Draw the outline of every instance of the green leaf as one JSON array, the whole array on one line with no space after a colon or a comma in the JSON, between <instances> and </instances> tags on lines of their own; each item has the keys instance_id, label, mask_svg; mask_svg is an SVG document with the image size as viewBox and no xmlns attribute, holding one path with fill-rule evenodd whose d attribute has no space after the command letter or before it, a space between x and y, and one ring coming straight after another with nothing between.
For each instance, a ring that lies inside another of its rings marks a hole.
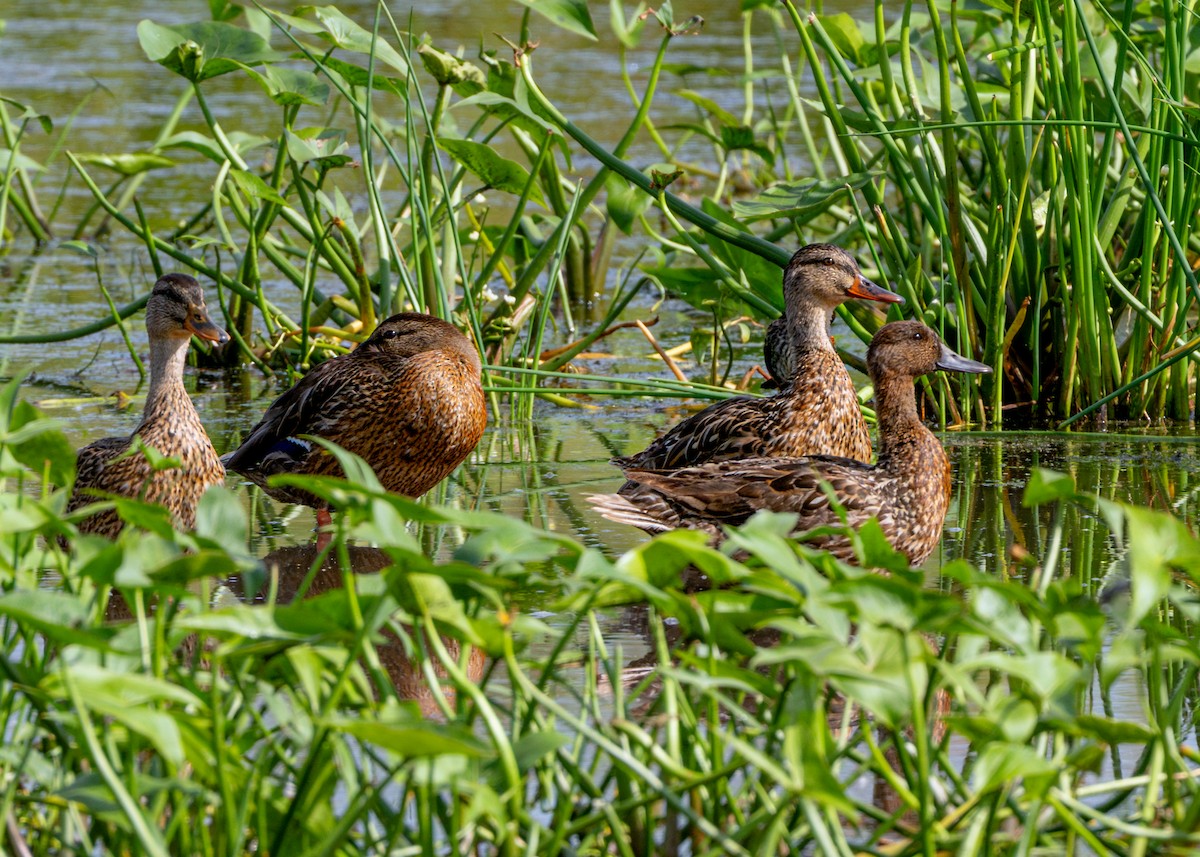
<instances>
[{"instance_id":1,"label":"green leaf","mask_svg":"<svg viewBox=\"0 0 1200 857\"><path fill-rule=\"evenodd\" d=\"M816 16L819 23L843 57L852 61L859 65L864 65L863 50L867 43L863 35L859 23L850 15L844 12L839 14Z\"/></svg>"},{"instance_id":2,"label":"green leaf","mask_svg":"<svg viewBox=\"0 0 1200 857\"><path fill-rule=\"evenodd\" d=\"M632 235L632 227L638 216L649 208L653 201L652 197L611 171L605 179L606 205L608 215L623 233Z\"/></svg>"},{"instance_id":3,"label":"green leaf","mask_svg":"<svg viewBox=\"0 0 1200 857\"><path fill-rule=\"evenodd\" d=\"M583 36L593 41L597 40L594 26L585 0L517 0L523 5L533 10L567 31Z\"/></svg>"},{"instance_id":4,"label":"green leaf","mask_svg":"<svg viewBox=\"0 0 1200 857\"><path fill-rule=\"evenodd\" d=\"M10 454L19 462L39 475L47 472L52 483L61 486L69 485L74 477L76 457L76 451L61 431L57 422L43 418L41 412L27 402L21 401L15 404L9 416L7 430L0 432L0 442L7 446Z\"/></svg>"},{"instance_id":5,"label":"green leaf","mask_svg":"<svg viewBox=\"0 0 1200 857\"><path fill-rule=\"evenodd\" d=\"M161 155L150 153L128 153L116 154L94 153L76 153L76 157L84 163L100 166L126 176L132 176L154 169L160 169L174 166L175 162Z\"/></svg>"},{"instance_id":6,"label":"green leaf","mask_svg":"<svg viewBox=\"0 0 1200 857\"><path fill-rule=\"evenodd\" d=\"M1076 495L1073 478L1068 474L1043 468L1034 468L1027 483L1022 503L1025 508L1031 508L1050 502L1073 499Z\"/></svg>"},{"instance_id":7,"label":"green leaf","mask_svg":"<svg viewBox=\"0 0 1200 857\"><path fill-rule=\"evenodd\" d=\"M829 209L840 196L849 194L850 189L859 190L881 174L877 172L864 172L823 180L812 178L793 183L779 183L748 200L733 202L733 211L738 217L748 222L781 217L810 219L814 215Z\"/></svg>"},{"instance_id":8,"label":"green leaf","mask_svg":"<svg viewBox=\"0 0 1200 857\"><path fill-rule=\"evenodd\" d=\"M223 164L227 158L220 146L214 139L194 131L186 131L173 135L160 144L160 148L186 148L200 153L213 162ZM231 131L226 134L227 142L235 152L244 153L273 143L273 139L260 135L254 135L239 131Z\"/></svg>"},{"instance_id":9,"label":"green leaf","mask_svg":"<svg viewBox=\"0 0 1200 857\"><path fill-rule=\"evenodd\" d=\"M376 59L385 63L405 76L409 75L409 66L404 57L381 36L375 40L371 31L365 29L333 6L304 6L297 9L298 16L288 15L277 12L270 13L273 17L303 32L316 36L337 47L356 53L369 55L373 52ZM302 16L315 16L315 24Z\"/></svg>"},{"instance_id":10,"label":"green leaf","mask_svg":"<svg viewBox=\"0 0 1200 857\"><path fill-rule=\"evenodd\" d=\"M249 198L281 205L287 205L286 201L276 190L271 187L260 177L253 173L244 170L233 169L229 170L229 177L242 193Z\"/></svg>"},{"instance_id":11,"label":"green leaf","mask_svg":"<svg viewBox=\"0 0 1200 857\"><path fill-rule=\"evenodd\" d=\"M559 748L569 744L571 739L565 734L554 731L529 732L524 735L511 746L519 771L526 772L544 758L556 752Z\"/></svg>"},{"instance_id":12,"label":"green leaf","mask_svg":"<svg viewBox=\"0 0 1200 857\"><path fill-rule=\"evenodd\" d=\"M137 29L139 41L148 58L193 82L199 82L249 66L287 59L272 49L267 41L257 34L227 23L213 21L164 27L147 19L140 22Z\"/></svg>"},{"instance_id":13,"label":"green leaf","mask_svg":"<svg viewBox=\"0 0 1200 857\"><path fill-rule=\"evenodd\" d=\"M718 104L715 100L691 90L685 89L674 92L674 94L700 107L724 125L737 126L741 124L739 120Z\"/></svg>"},{"instance_id":14,"label":"green leaf","mask_svg":"<svg viewBox=\"0 0 1200 857\"><path fill-rule=\"evenodd\" d=\"M285 129L285 137L288 156L300 164L315 162L321 167L326 169L343 166L354 161L349 155L345 154L348 150L345 131L334 128L306 128L293 131Z\"/></svg>"},{"instance_id":15,"label":"green leaf","mask_svg":"<svg viewBox=\"0 0 1200 857\"><path fill-rule=\"evenodd\" d=\"M278 67L266 65L260 73L249 67L245 67L246 72L258 82L275 103L284 106L304 104L316 106L322 106L327 102L330 90L329 85L309 71Z\"/></svg>"},{"instance_id":16,"label":"green leaf","mask_svg":"<svg viewBox=\"0 0 1200 857\"><path fill-rule=\"evenodd\" d=\"M404 722L393 722L355 718L329 720L326 724L335 730L358 738L387 750L403 758L423 758L450 754L481 758L493 756L492 751L467 730L453 725L415 720Z\"/></svg>"},{"instance_id":17,"label":"green leaf","mask_svg":"<svg viewBox=\"0 0 1200 857\"><path fill-rule=\"evenodd\" d=\"M22 154L18 153L15 157L15 165L12 150L5 148L0 148L0 173L7 173L12 163L14 170L44 171L45 167L38 162Z\"/></svg>"},{"instance_id":18,"label":"green leaf","mask_svg":"<svg viewBox=\"0 0 1200 857\"><path fill-rule=\"evenodd\" d=\"M518 163L504 158L489 146L469 140L440 137L436 140L438 146L449 153L453 158L482 180L487 186L516 195L520 195L529 181L529 172ZM540 203L544 203L540 188L534 183L529 197Z\"/></svg>"}]
</instances>

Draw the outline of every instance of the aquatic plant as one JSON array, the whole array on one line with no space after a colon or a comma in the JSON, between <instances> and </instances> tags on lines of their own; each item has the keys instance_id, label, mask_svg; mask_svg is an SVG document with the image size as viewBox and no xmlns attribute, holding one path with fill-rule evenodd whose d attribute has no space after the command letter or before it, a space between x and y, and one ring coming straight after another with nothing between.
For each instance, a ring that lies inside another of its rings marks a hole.
<instances>
[{"instance_id":1,"label":"aquatic plant","mask_svg":"<svg viewBox=\"0 0 1200 857\"><path fill-rule=\"evenodd\" d=\"M1110 853L1194 848L1195 752L1190 742L1198 651L1194 590L1200 578L1200 542L1173 516L1081 493L1067 475L1040 470L1025 492L1025 504L1053 509L1044 551L1013 563L1007 578L954 562L942 569L949 588L929 587L867 526L855 537L864 566L888 569L889 576L853 568L786 538L790 519L762 515L730 535L726 552L710 549L701 534L674 531L615 558L507 516L422 505L384 493L360 460L343 457L348 479L301 480L343 510L330 550L249 556L242 507L222 488L205 495L193 534L176 533L165 510L126 499L117 508L130 525L115 543L76 533L50 483L71 479L65 440L51 422L18 397L15 381L0 391L0 712L8 738L1 756L5 849L38 854L74 850L147 853L518 853L707 851L929 854L994 850ZM1091 591L1066 562L1066 513L1083 508L1123 545L1121 566L1105 593ZM416 541L420 528L460 532L451 554L432 560ZM537 617L521 608L528 586L553 594L555 610ZM615 621L641 630L642 642L616 645L605 629Z\"/></svg>"}]
</instances>

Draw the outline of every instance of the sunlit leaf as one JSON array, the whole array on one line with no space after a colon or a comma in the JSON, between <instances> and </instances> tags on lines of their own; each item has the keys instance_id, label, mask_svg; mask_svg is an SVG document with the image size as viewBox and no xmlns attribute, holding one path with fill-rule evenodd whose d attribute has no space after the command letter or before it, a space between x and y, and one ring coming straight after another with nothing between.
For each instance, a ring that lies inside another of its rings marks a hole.
<instances>
[{"instance_id":1,"label":"sunlit leaf","mask_svg":"<svg viewBox=\"0 0 1200 857\"><path fill-rule=\"evenodd\" d=\"M469 140L438 137L437 142L438 146L446 151L457 161L482 180L486 186L517 195L521 194L529 180L529 173L524 167L515 162L504 158L489 146ZM539 202L544 202L540 189L535 183L531 188L530 197Z\"/></svg>"},{"instance_id":2,"label":"sunlit leaf","mask_svg":"<svg viewBox=\"0 0 1200 857\"><path fill-rule=\"evenodd\" d=\"M638 216L649 208L653 202L653 198L615 173L610 172L605 181L606 209L615 224L627 235L632 233L632 228Z\"/></svg>"},{"instance_id":3,"label":"sunlit leaf","mask_svg":"<svg viewBox=\"0 0 1200 857\"><path fill-rule=\"evenodd\" d=\"M174 166L175 162L164 156L151 153L127 153L117 154L95 153L75 153L76 158L84 163L100 166L126 176L132 176L154 169L161 169Z\"/></svg>"},{"instance_id":4,"label":"sunlit leaf","mask_svg":"<svg viewBox=\"0 0 1200 857\"><path fill-rule=\"evenodd\" d=\"M450 754L462 755L477 758L486 758L492 755L492 751L467 730L457 726L417 720L406 722L391 722L356 718L330 720L325 724L336 731L353 736L369 743L383 748L403 758L421 758Z\"/></svg>"},{"instance_id":5,"label":"sunlit leaf","mask_svg":"<svg viewBox=\"0 0 1200 857\"><path fill-rule=\"evenodd\" d=\"M229 172L229 177L242 193L249 198L282 205L286 205L286 201L276 190L271 187L259 176L246 170L232 169Z\"/></svg>"},{"instance_id":6,"label":"sunlit leaf","mask_svg":"<svg viewBox=\"0 0 1200 857\"><path fill-rule=\"evenodd\" d=\"M747 200L734 200L733 212L747 222L779 217L808 219L836 204L848 204L849 191L861 189L880 174L866 171L824 180L809 178L793 183L779 183L771 186L757 196Z\"/></svg>"},{"instance_id":7,"label":"sunlit leaf","mask_svg":"<svg viewBox=\"0 0 1200 857\"><path fill-rule=\"evenodd\" d=\"M548 19L561 28L594 41L598 38L585 0L517 0L523 5L527 6Z\"/></svg>"},{"instance_id":8,"label":"sunlit leaf","mask_svg":"<svg viewBox=\"0 0 1200 857\"><path fill-rule=\"evenodd\" d=\"M277 104L284 106L304 104L322 106L327 102L330 90L329 85L307 70L266 65L260 72L246 66L246 72L261 85L270 98Z\"/></svg>"},{"instance_id":9,"label":"sunlit leaf","mask_svg":"<svg viewBox=\"0 0 1200 857\"><path fill-rule=\"evenodd\" d=\"M159 25L147 19L140 22L137 29L139 41L146 55L153 61L193 82L198 82L242 68L285 59L284 55L277 54L260 35L225 22L212 21L170 26Z\"/></svg>"},{"instance_id":10,"label":"sunlit leaf","mask_svg":"<svg viewBox=\"0 0 1200 857\"><path fill-rule=\"evenodd\" d=\"M1026 485L1025 492L1023 496L1022 505L1027 508L1035 507L1050 502L1068 500L1076 496L1074 481L1070 475L1048 469L1035 467Z\"/></svg>"},{"instance_id":11,"label":"sunlit leaf","mask_svg":"<svg viewBox=\"0 0 1200 857\"><path fill-rule=\"evenodd\" d=\"M409 74L409 67L403 56L388 42L382 32L376 40L370 30L365 29L334 6L303 6L296 9L296 15L288 15L277 12L270 13L283 22L311 35L315 35L335 46L359 54L373 54L376 58L404 75ZM316 19L316 23L308 20L309 16Z\"/></svg>"}]
</instances>

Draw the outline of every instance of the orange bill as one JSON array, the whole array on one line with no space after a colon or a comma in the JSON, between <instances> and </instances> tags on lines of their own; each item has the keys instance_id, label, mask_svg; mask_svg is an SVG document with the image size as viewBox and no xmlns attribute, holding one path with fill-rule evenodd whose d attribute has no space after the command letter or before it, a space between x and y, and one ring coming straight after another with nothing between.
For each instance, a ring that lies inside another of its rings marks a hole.
<instances>
[{"instance_id":1,"label":"orange bill","mask_svg":"<svg viewBox=\"0 0 1200 857\"><path fill-rule=\"evenodd\" d=\"M888 303L904 303L904 299L900 296L875 284L860 273L853 284L847 291L847 295L853 298Z\"/></svg>"}]
</instances>

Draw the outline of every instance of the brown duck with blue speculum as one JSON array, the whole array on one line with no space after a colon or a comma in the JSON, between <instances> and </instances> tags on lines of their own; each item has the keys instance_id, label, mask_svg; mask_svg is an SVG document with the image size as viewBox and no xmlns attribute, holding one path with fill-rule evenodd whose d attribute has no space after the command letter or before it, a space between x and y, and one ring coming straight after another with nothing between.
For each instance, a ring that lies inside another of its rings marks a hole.
<instances>
[{"instance_id":1,"label":"brown duck with blue speculum","mask_svg":"<svg viewBox=\"0 0 1200 857\"><path fill-rule=\"evenodd\" d=\"M710 463L668 472L631 468L624 473L635 488L623 494L593 496L592 503L605 517L655 533L681 527L701 529L720 541L723 525L739 525L760 509L798 514L795 534L842 523L824 488L829 487L846 513L847 523L854 528L876 517L891 545L915 566L923 562L938 545L951 493L950 464L939 439L919 420L913 383L917 377L938 370L974 373L990 373L990 367L958 355L946 347L931 329L917 321L899 321L882 326L868 348L868 367L875 389L881 448L875 465L833 456L790 458L759 457ZM848 562L856 560L851 543L842 535L825 535L812 542Z\"/></svg>"},{"instance_id":2,"label":"brown duck with blue speculum","mask_svg":"<svg viewBox=\"0 0 1200 857\"><path fill-rule=\"evenodd\" d=\"M313 506L322 521L329 510L325 502L297 487L267 484L275 474L343 475L334 456L305 436L326 439L367 460L386 490L414 498L421 496L452 472L476 448L487 422L486 402L481 385L481 360L472 342L452 325L431 315L407 312L386 319L352 352L321 363L272 404L238 448L222 457L226 467L249 478L277 500Z\"/></svg>"},{"instance_id":3,"label":"brown duck with blue speculum","mask_svg":"<svg viewBox=\"0 0 1200 857\"><path fill-rule=\"evenodd\" d=\"M851 377L832 345L829 326L834 310L848 300L857 299L888 303L902 303L902 298L864 278L852 255L831 244L810 244L795 252L784 271L785 322L789 342L775 347L789 350L792 358L791 374L778 394L761 398L739 397L721 401L686 419L637 454L612 460L617 467L665 471L704 463L755 456L792 457L825 453L868 461L872 451L869 431L861 412ZM622 492L633 487L627 483Z\"/></svg>"},{"instance_id":4,"label":"brown duck with blue speculum","mask_svg":"<svg viewBox=\"0 0 1200 857\"><path fill-rule=\"evenodd\" d=\"M209 486L222 483L226 474L183 383L184 367L192 335L221 345L229 336L209 318L201 286L192 276L175 272L159 278L145 307L150 353L150 382L141 422L130 436L105 438L81 448L77 453L76 480L66 508L69 513L107 495L143 499L166 507L182 530L194 527L197 503ZM79 525L80 532L116 538L125 524L112 509L86 517ZM179 468L156 470L143 453L130 450L136 436L140 443L180 462Z\"/></svg>"}]
</instances>

